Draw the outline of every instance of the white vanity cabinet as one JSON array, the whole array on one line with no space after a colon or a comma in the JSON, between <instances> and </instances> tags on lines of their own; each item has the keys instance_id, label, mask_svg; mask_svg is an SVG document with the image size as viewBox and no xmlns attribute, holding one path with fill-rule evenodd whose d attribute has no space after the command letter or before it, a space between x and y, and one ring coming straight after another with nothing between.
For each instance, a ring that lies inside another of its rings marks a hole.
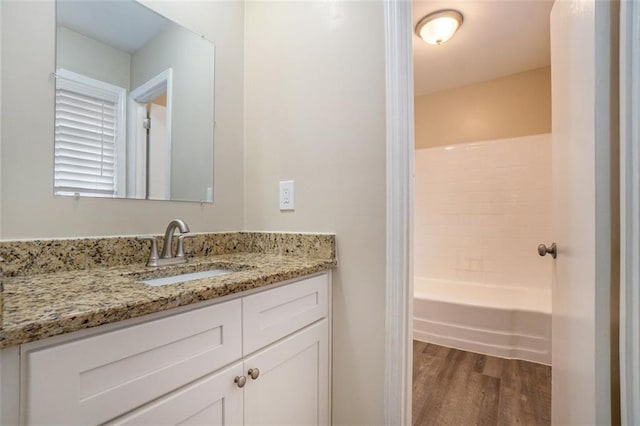
<instances>
[{"instance_id":1,"label":"white vanity cabinet","mask_svg":"<svg viewBox=\"0 0 640 426\"><path fill-rule=\"evenodd\" d=\"M22 345L20 349L20 424L151 424L155 425L198 424L224 425L251 424L300 424L321 425L329 423L329 379L330 375L329 346L329 302L330 272L302 278L273 288L222 302L199 307L117 328L112 325L84 331L82 336L65 336Z\"/></svg>"},{"instance_id":2,"label":"white vanity cabinet","mask_svg":"<svg viewBox=\"0 0 640 426\"><path fill-rule=\"evenodd\" d=\"M276 425L282 424L297 425L329 425L329 401L328 336L327 318L322 321L304 329L230 367L214 373L109 423L109 425ZM244 377L244 385L239 389L236 378ZM251 378L250 369L254 372L255 379Z\"/></svg>"}]
</instances>

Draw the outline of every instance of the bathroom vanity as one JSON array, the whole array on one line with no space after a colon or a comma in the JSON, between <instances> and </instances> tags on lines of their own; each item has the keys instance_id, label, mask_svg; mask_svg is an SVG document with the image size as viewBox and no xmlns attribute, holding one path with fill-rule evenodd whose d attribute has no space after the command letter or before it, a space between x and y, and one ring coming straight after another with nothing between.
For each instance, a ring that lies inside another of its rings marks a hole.
<instances>
[{"instance_id":1,"label":"bathroom vanity","mask_svg":"<svg viewBox=\"0 0 640 426\"><path fill-rule=\"evenodd\" d=\"M234 245L239 252L195 257L188 264L173 268L201 269L213 265L237 269L234 273L155 288L142 283L141 278L168 272L142 267L138 264L13 277L4 280L1 365L0 423L5 424L322 424L330 424L330 372L331 270L336 264L335 256L291 249L292 254L281 254L275 244L266 252L240 252L248 248L241 238ZM67 300L56 299L48 308L42 299L47 285L61 290ZM18 308L19 298L32 298ZM31 323L25 320L30 309L33 317ZM93 310L84 304L93 300Z\"/></svg>"}]
</instances>

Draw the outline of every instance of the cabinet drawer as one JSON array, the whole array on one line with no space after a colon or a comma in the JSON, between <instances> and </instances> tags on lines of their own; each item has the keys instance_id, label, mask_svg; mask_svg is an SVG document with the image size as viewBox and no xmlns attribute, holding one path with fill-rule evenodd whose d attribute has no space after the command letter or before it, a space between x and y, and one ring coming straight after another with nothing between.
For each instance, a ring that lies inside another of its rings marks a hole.
<instances>
[{"instance_id":1,"label":"cabinet drawer","mask_svg":"<svg viewBox=\"0 0 640 426\"><path fill-rule=\"evenodd\" d=\"M264 292L242 298L243 318L243 354L248 354L296 331L328 315L328 274L323 274Z\"/></svg>"},{"instance_id":2,"label":"cabinet drawer","mask_svg":"<svg viewBox=\"0 0 640 426\"><path fill-rule=\"evenodd\" d=\"M211 426L238 425L243 424L243 391L234 384L234 377L242 375L242 362L238 362L232 366L197 381L114 421L106 424L110 426L139 425L207 425Z\"/></svg>"},{"instance_id":3,"label":"cabinet drawer","mask_svg":"<svg viewBox=\"0 0 640 426\"><path fill-rule=\"evenodd\" d=\"M203 308L47 348L31 351L26 354L26 384L25 419L27 424L94 424L108 421L228 364L241 357L241 301L236 300Z\"/></svg>"}]
</instances>

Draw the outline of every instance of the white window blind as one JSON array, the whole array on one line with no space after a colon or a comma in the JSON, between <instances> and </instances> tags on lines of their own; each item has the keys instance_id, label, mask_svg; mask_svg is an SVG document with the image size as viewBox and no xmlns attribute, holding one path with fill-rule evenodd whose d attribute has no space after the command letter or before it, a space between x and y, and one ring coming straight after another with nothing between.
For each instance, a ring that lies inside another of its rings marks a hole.
<instances>
[{"instance_id":1,"label":"white window blind","mask_svg":"<svg viewBox=\"0 0 640 426\"><path fill-rule=\"evenodd\" d=\"M124 131L123 109L125 89L114 86L67 71L58 70L56 85L54 178L54 192L59 195L84 195L110 197L118 196L118 166L123 167L124 161L118 153Z\"/></svg>"}]
</instances>

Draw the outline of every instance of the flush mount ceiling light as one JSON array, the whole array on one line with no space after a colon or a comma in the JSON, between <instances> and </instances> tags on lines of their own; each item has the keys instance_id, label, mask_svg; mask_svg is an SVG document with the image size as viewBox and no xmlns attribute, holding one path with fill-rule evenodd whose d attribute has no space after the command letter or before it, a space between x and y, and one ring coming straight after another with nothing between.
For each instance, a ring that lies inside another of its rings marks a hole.
<instances>
[{"instance_id":1,"label":"flush mount ceiling light","mask_svg":"<svg viewBox=\"0 0 640 426\"><path fill-rule=\"evenodd\" d=\"M438 45L442 44L451 38L463 23L463 17L461 13L455 10L440 10L429 14L420 20L416 27L416 33L426 42L433 45Z\"/></svg>"}]
</instances>

